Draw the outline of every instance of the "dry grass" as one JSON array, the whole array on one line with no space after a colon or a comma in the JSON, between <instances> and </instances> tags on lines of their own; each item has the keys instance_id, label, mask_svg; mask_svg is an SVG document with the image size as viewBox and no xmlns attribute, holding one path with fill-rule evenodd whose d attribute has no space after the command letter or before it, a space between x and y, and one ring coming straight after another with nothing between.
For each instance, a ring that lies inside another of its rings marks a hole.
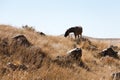
<instances>
[{"instance_id":1,"label":"dry grass","mask_svg":"<svg viewBox=\"0 0 120 80\"><path fill-rule=\"evenodd\" d=\"M91 41L91 44L97 47L97 50L88 49L87 47L91 46L90 45L90 44L84 41L83 41L80 43L79 44L75 42L76 41L68 38L65 38L61 36L49 36L51 35L44 36L38 35L34 29L34 31L28 30L21 28L15 28L9 25L0 25L0 44L3 44L2 39L7 38L9 43L11 42L11 37L12 37L18 34L22 34L25 35L29 42L34 46L30 47L22 47L20 46L16 48L12 47L14 46L9 46L6 48L4 48L0 47L0 68L1 70L0 75L0 79L3 80L109 80L111 72L120 71L120 60L109 57L99 58L95 57L96 54L98 54L98 52L108 47L109 46L109 42L105 42L100 40L95 40ZM74 67L67 67L61 66L53 62L54 59L58 56L64 56L67 54L65 53L76 46L82 48L83 52L82 59L83 63L90 69L89 71L82 67L73 64ZM6 69L6 64L9 62L11 62L15 64L25 64L28 68L28 70L14 70L16 71L8 70L4 70L5 67ZM7 51L9 51L5 54L7 54L11 52L10 56L6 56L4 53ZM41 57L41 55L44 55L44 57ZM120 47L119 44L118 47ZM40 60L42 59L43 61Z\"/></svg>"}]
</instances>

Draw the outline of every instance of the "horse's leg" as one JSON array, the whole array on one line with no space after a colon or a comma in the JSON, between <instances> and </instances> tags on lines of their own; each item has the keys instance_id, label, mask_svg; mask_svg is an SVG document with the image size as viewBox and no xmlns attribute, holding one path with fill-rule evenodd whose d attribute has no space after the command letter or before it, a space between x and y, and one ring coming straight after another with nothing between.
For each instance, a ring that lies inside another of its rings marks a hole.
<instances>
[{"instance_id":1,"label":"horse's leg","mask_svg":"<svg viewBox=\"0 0 120 80\"><path fill-rule=\"evenodd\" d=\"M79 44L80 41L79 36L80 35L76 35L76 39L75 39L77 44Z\"/></svg>"},{"instance_id":2,"label":"horse's leg","mask_svg":"<svg viewBox=\"0 0 120 80\"><path fill-rule=\"evenodd\" d=\"M82 33L80 36L81 40L82 38Z\"/></svg>"},{"instance_id":3,"label":"horse's leg","mask_svg":"<svg viewBox=\"0 0 120 80\"><path fill-rule=\"evenodd\" d=\"M76 34L74 32L75 40L76 38Z\"/></svg>"},{"instance_id":4,"label":"horse's leg","mask_svg":"<svg viewBox=\"0 0 120 80\"><path fill-rule=\"evenodd\" d=\"M78 39L80 39L80 35L78 35Z\"/></svg>"},{"instance_id":5,"label":"horse's leg","mask_svg":"<svg viewBox=\"0 0 120 80\"><path fill-rule=\"evenodd\" d=\"M82 34L80 34L80 39L82 42Z\"/></svg>"},{"instance_id":6,"label":"horse's leg","mask_svg":"<svg viewBox=\"0 0 120 80\"><path fill-rule=\"evenodd\" d=\"M81 37L80 39L80 35L78 35L78 41L80 41Z\"/></svg>"}]
</instances>

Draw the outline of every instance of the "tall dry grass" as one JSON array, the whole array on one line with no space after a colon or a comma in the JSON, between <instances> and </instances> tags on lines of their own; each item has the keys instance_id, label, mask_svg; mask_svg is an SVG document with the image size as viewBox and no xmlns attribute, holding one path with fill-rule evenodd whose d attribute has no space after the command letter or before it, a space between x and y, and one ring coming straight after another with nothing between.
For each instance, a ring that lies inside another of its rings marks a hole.
<instances>
[{"instance_id":1,"label":"tall dry grass","mask_svg":"<svg viewBox=\"0 0 120 80\"><path fill-rule=\"evenodd\" d=\"M29 30L22 28L16 28L9 25L0 25L0 44L1 44L3 39L6 38L7 38L9 43L11 42L11 38L16 35L18 34L22 34L25 35L28 40L33 46L31 47L24 47L20 46L16 48L13 48L13 46L10 46L5 49L5 48L0 47L0 71L1 69L0 75L0 79L3 80L109 80L111 72L120 71L120 60L109 57L99 58L95 56L100 51L108 47L109 45L109 43L103 41L97 40L91 41L91 44L97 47L97 50L88 49L87 47L91 45L90 44L84 41L78 43L77 44L75 40L69 38L65 38L61 36L53 36L49 35L43 36L39 35L35 30ZM68 50L72 49L75 47L83 48L82 49L83 53L82 54L82 60L85 65L89 67L90 70L89 71L82 67L76 66L78 65L73 64L74 68L61 66L53 62L54 59L58 56L65 56ZM9 70L5 70L7 66L5 65L9 62L11 62L15 64L25 64L28 68L28 70L14 70L16 71ZM11 56L7 56L3 53L7 51L13 53L9 55ZM41 63L41 54L45 55L42 58L43 61Z\"/></svg>"}]
</instances>

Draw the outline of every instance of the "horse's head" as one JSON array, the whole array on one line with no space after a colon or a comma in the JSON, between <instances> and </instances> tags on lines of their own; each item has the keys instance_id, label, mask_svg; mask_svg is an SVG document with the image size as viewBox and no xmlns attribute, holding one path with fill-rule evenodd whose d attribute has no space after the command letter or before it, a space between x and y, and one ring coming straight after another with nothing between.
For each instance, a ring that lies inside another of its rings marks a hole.
<instances>
[{"instance_id":1,"label":"horse's head","mask_svg":"<svg viewBox=\"0 0 120 80\"><path fill-rule=\"evenodd\" d=\"M69 35L69 31L67 30L64 35L64 37L67 37Z\"/></svg>"}]
</instances>

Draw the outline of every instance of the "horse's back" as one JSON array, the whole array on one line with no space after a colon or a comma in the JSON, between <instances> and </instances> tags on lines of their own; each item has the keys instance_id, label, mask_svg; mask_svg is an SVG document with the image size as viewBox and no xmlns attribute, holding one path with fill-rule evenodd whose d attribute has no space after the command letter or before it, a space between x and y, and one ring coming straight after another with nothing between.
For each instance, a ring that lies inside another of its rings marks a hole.
<instances>
[{"instance_id":1,"label":"horse's back","mask_svg":"<svg viewBox=\"0 0 120 80\"><path fill-rule=\"evenodd\" d=\"M75 31L77 34L81 34L82 32L83 31L81 26L77 26L75 27Z\"/></svg>"}]
</instances>

